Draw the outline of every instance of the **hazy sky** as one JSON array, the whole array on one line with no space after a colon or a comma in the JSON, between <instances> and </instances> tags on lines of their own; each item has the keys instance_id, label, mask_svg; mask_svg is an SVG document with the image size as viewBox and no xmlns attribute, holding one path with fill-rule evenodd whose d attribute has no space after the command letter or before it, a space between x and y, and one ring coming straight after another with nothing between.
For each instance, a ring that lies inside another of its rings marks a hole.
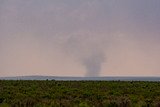
<instances>
[{"instance_id":1,"label":"hazy sky","mask_svg":"<svg viewBox=\"0 0 160 107\"><path fill-rule=\"evenodd\" d=\"M0 0L0 76L36 75L69 76L160 76L160 0Z\"/></svg>"}]
</instances>

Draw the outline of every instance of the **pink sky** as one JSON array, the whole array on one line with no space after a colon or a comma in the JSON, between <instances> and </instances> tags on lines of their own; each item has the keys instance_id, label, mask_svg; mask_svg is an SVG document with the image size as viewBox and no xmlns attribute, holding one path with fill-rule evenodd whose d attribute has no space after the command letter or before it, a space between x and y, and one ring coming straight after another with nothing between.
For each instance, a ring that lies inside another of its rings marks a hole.
<instances>
[{"instance_id":1,"label":"pink sky","mask_svg":"<svg viewBox=\"0 0 160 107\"><path fill-rule=\"evenodd\" d=\"M61 76L160 76L160 29L160 12L159 14L160 6L160 0L81 0L9 0L1 0L0 3L0 76L13 76L36 75Z\"/></svg>"}]
</instances>

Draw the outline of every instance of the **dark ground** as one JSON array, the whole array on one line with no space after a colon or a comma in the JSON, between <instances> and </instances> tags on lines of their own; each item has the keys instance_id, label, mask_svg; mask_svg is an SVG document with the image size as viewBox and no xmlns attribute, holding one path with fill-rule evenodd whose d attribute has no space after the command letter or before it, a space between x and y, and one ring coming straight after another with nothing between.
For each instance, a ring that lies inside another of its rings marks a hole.
<instances>
[{"instance_id":1,"label":"dark ground","mask_svg":"<svg viewBox=\"0 0 160 107\"><path fill-rule=\"evenodd\" d=\"M14 80L16 81L10 80L0 80L0 107L55 107L160 107L160 82L132 81L66 81L44 80Z\"/></svg>"}]
</instances>

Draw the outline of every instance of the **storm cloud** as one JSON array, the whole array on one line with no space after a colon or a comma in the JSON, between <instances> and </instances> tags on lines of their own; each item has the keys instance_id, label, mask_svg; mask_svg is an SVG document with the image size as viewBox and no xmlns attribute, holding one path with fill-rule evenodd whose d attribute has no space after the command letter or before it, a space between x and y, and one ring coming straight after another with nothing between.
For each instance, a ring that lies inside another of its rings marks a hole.
<instances>
[{"instance_id":1,"label":"storm cloud","mask_svg":"<svg viewBox=\"0 0 160 107\"><path fill-rule=\"evenodd\" d=\"M155 76L160 75L159 68L160 58L159 56L160 52L160 30L159 32L160 25L159 21L160 17L160 0L120 0L122 1L114 0L41 0L0 0L0 76L32 75L43 75L78 76L123 76Z\"/></svg>"}]
</instances>

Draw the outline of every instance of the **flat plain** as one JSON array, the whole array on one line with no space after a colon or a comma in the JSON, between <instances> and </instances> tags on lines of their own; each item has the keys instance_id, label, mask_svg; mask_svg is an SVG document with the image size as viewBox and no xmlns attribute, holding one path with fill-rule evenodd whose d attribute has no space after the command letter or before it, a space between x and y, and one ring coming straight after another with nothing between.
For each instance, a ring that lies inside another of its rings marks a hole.
<instances>
[{"instance_id":1,"label":"flat plain","mask_svg":"<svg viewBox=\"0 0 160 107\"><path fill-rule=\"evenodd\" d=\"M0 80L0 107L160 107L160 82L150 81L152 82L142 81L65 81L45 80Z\"/></svg>"}]
</instances>

